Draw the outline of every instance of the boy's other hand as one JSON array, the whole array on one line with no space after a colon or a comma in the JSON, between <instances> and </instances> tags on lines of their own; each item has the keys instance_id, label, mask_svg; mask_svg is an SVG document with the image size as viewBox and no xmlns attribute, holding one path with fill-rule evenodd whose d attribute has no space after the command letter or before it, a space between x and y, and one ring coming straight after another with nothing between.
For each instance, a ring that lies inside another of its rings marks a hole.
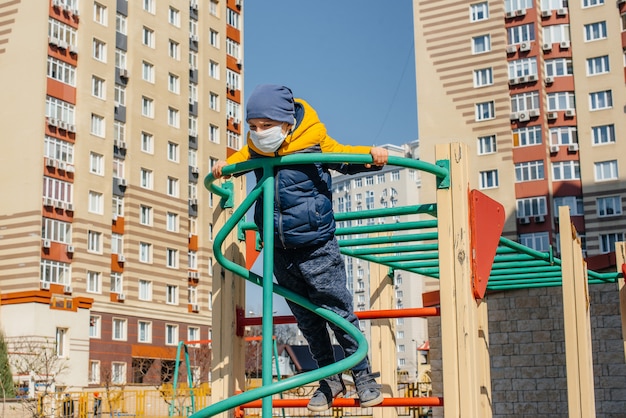
<instances>
[{"instance_id":1,"label":"boy's other hand","mask_svg":"<svg viewBox=\"0 0 626 418\"><path fill-rule=\"evenodd\" d=\"M212 170L212 175L213 173L214 178L218 179L222 177L226 178L230 178L230 174L229 176L222 176L222 169L227 165L228 165L225 161L219 160L214 166Z\"/></svg>"},{"instance_id":2,"label":"boy's other hand","mask_svg":"<svg viewBox=\"0 0 626 418\"><path fill-rule=\"evenodd\" d=\"M378 147L372 147L370 151L370 153L372 156L373 160L373 164L377 166L382 166L386 164L388 160L388 150L384 148ZM365 164L365 167L370 168L372 164Z\"/></svg>"}]
</instances>

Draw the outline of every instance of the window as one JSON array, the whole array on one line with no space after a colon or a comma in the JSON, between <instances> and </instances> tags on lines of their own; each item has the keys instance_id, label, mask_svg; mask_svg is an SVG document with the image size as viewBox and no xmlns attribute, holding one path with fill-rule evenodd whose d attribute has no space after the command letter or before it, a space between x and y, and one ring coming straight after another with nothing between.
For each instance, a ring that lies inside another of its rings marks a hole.
<instances>
[{"instance_id":1,"label":"window","mask_svg":"<svg viewBox=\"0 0 626 418\"><path fill-rule=\"evenodd\" d=\"M602 181L613 180L618 179L618 169L617 160L609 160L611 161L606 161L594 163L595 171L595 181Z\"/></svg>"},{"instance_id":2,"label":"window","mask_svg":"<svg viewBox=\"0 0 626 418\"><path fill-rule=\"evenodd\" d=\"M572 59L568 58L558 58L558 59L545 60L546 76L553 77L573 75L573 66Z\"/></svg>"},{"instance_id":3,"label":"window","mask_svg":"<svg viewBox=\"0 0 626 418\"><path fill-rule=\"evenodd\" d=\"M173 93L178 94L180 94L180 77L174 74L170 73L168 75L168 90Z\"/></svg>"},{"instance_id":4,"label":"window","mask_svg":"<svg viewBox=\"0 0 626 418\"><path fill-rule=\"evenodd\" d=\"M562 197L554 197L554 216L558 218L558 208L561 206L568 206L570 210L570 216L584 216L584 210L582 197L574 196L564 196Z\"/></svg>"},{"instance_id":5,"label":"window","mask_svg":"<svg viewBox=\"0 0 626 418\"><path fill-rule=\"evenodd\" d=\"M209 13L214 16L218 16L218 10L219 12L218 5L218 0L211 0L209 6Z\"/></svg>"},{"instance_id":6,"label":"window","mask_svg":"<svg viewBox=\"0 0 626 418\"><path fill-rule=\"evenodd\" d=\"M166 266L170 268L178 268L178 250L169 248L167 248L166 251Z\"/></svg>"},{"instance_id":7,"label":"window","mask_svg":"<svg viewBox=\"0 0 626 418\"><path fill-rule=\"evenodd\" d=\"M176 60L180 60L180 47L179 43L170 39L168 42L168 51L169 57L170 57Z\"/></svg>"},{"instance_id":8,"label":"window","mask_svg":"<svg viewBox=\"0 0 626 418\"><path fill-rule=\"evenodd\" d=\"M155 10L156 0L142 0L143 4L143 9L148 12L152 14L155 14Z\"/></svg>"},{"instance_id":9,"label":"window","mask_svg":"<svg viewBox=\"0 0 626 418\"><path fill-rule=\"evenodd\" d=\"M150 243L140 242L139 247L139 261L145 263L151 263L152 261L152 246Z\"/></svg>"},{"instance_id":10,"label":"window","mask_svg":"<svg viewBox=\"0 0 626 418\"><path fill-rule=\"evenodd\" d=\"M151 301L152 299L152 282L146 280L140 279L138 285L139 283L139 294L138 296L139 300L147 301Z\"/></svg>"},{"instance_id":11,"label":"window","mask_svg":"<svg viewBox=\"0 0 626 418\"><path fill-rule=\"evenodd\" d=\"M195 251L190 251L192 250L188 251L188 268L190 269L197 270L197 252Z\"/></svg>"},{"instance_id":12,"label":"window","mask_svg":"<svg viewBox=\"0 0 626 418\"><path fill-rule=\"evenodd\" d=\"M55 138L49 136L45 136L44 141L44 152L45 156L50 158L70 164L74 164L74 145L66 141Z\"/></svg>"},{"instance_id":13,"label":"window","mask_svg":"<svg viewBox=\"0 0 626 418\"><path fill-rule=\"evenodd\" d=\"M519 147L537 145L542 143L542 137L541 126L529 126L527 127L520 128L512 131L513 137L513 147Z\"/></svg>"},{"instance_id":14,"label":"window","mask_svg":"<svg viewBox=\"0 0 626 418\"><path fill-rule=\"evenodd\" d=\"M126 363L118 362L111 362L111 382L118 385L122 385L126 383Z\"/></svg>"},{"instance_id":15,"label":"window","mask_svg":"<svg viewBox=\"0 0 626 418\"><path fill-rule=\"evenodd\" d=\"M530 42L536 40L535 31L535 27L533 23L528 24L510 26L507 30L507 39L508 45L515 45L519 44L523 42Z\"/></svg>"},{"instance_id":16,"label":"window","mask_svg":"<svg viewBox=\"0 0 626 418\"><path fill-rule=\"evenodd\" d=\"M49 260L42 259L40 265L41 270L40 273L40 281L42 282L62 284L64 285L70 283L71 271L71 264L65 263Z\"/></svg>"},{"instance_id":17,"label":"window","mask_svg":"<svg viewBox=\"0 0 626 418\"><path fill-rule=\"evenodd\" d=\"M570 29L568 24L562 24L560 25L552 25L543 27L543 42L548 44L564 42L570 43ZM563 8L559 7L557 8Z\"/></svg>"},{"instance_id":18,"label":"window","mask_svg":"<svg viewBox=\"0 0 626 418\"><path fill-rule=\"evenodd\" d=\"M75 110L74 105L55 98L48 96L46 98L46 117L50 118L54 118L59 121L63 121L70 124L75 124Z\"/></svg>"},{"instance_id":19,"label":"window","mask_svg":"<svg viewBox=\"0 0 626 418\"><path fill-rule=\"evenodd\" d=\"M585 41L593 41L607 38L607 27L605 21L600 21L602 22L597 22L589 24L584 25Z\"/></svg>"},{"instance_id":20,"label":"window","mask_svg":"<svg viewBox=\"0 0 626 418\"><path fill-rule=\"evenodd\" d=\"M520 218L536 216L545 216L547 213L547 208L546 197L542 196L540 197L527 198L521 199L517 199L517 210L516 214L518 219Z\"/></svg>"},{"instance_id":21,"label":"window","mask_svg":"<svg viewBox=\"0 0 626 418\"><path fill-rule=\"evenodd\" d=\"M70 86L75 87L76 85L76 67L65 62L52 57L48 56L47 72L47 76Z\"/></svg>"},{"instance_id":22,"label":"window","mask_svg":"<svg viewBox=\"0 0 626 418\"><path fill-rule=\"evenodd\" d=\"M470 6L470 21L475 22L488 19L489 17L489 11L488 2L483 2L471 5Z\"/></svg>"},{"instance_id":23,"label":"window","mask_svg":"<svg viewBox=\"0 0 626 418\"><path fill-rule=\"evenodd\" d=\"M511 108L513 113L526 111L531 110L539 109L539 95L538 91L533 91L525 93L517 94L511 96Z\"/></svg>"},{"instance_id":24,"label":"window","mask_svg":"<svg viewBox=\"0 0 626 418\"><path fill-rule=\"evenodd\" d=\"M95 135L96 136L104 138L105 136L105 124L104 117L95 114L91 114L91 134Z\"/></svg>"},{"instance_id":25,"label":"window","mask_svg":"<svg viewBox=\"0 0 626 418\"><path fill-rule=\"evenodd\" d=\"M552 173L554 181L575 180L580 180L580 165L578 161L564 161L552 163Z\"/></svg>"},{"instance_id":26,"label":"window","mask_svg":"<svg viewBox=\"0 0 626 418\"><path fill-rule=\"evenodd\" d=\"M219 127L215 125L211 124L210 126L209 124L209 140L214 143L219 144Z\"/></svg>"},{"instance_id":27,"label":"window","mask_svg":"<svg viewBox=\"0 0 626 418\"><path fill-rule=\"evenodd\" d=\"M98 175L103 175L104 173L104 156L93 152L90 152L90 173Z\"/></svg>"},{"instance_id":28,"label":"window","mask_svg":"<svg viewBox=\"0 0 626 418\"><path fill-rule=\"evenodd\" d=\"M174 197L178 197L179 195L179 183L178 179L170 177L168 177L167 182L167 194L170 196Z\"/></svg>"},{"instance_id":29,"label":"window","mask_svg":"<svg viewBox=\"0 0 626 418\"><path fill-rule=\"evenodd\" d=\"M114 254L119 254L117 255L123 254L123 249L124 235L122 234L112 232L111 237L111 253Z\"/></svg>"},{"instance_id":30,"label":"window","mask_svg":"<svg viewBox=\"0 0 626 418\"><path fill-rule=\"evenodd\" d=\"M569 110L575 110L575 96L573 92L558 92L554 93L548 93L548 111Z\"/></svg>"},{"instance_id":31,"label":"window","mask_svg":"<svg viewBox=\"0 0 626 418\"><path fill-rule=\"evenodd\" d=\"M116 106L125 106L126 104L126 91L125 86L117 84L115 84L114 91L114 102Z\"/></svg>"},{"instance_id":32,"label":"window","mask_svg":"<svg viewBox=\"0 0 626 418\"><path fill-rule=\"evenodd\" d=\"M142 96L141 104L142 106L142 115L148 117L153 118L154 116L154 103L153 99L148 98Z\"/></svg>"},{"instance_id":33,"label":"window","mask_svg":"<svg viewBox=\"0 0 626 418\"><path fill-rule=\"evenodd\" d=\"M589 94L590 102L590 110L596 110L607 109L612 107L612 90L604 90L606 91L594 92Z\"/></svg>"},{"instance_id":34,"label":"window","mask_svg":"<svg viewBox=\"0 0 626 418\"><path fill-rule=\"evenodd\" d=\"M167 151L167 157L169 161L175 162L179 162L179 145L175 143L171 142L168 142Z\"/></svg>"},{"instance_id":35,"label":"window","mask_svg":"<svg viewBox=\"0 0 626 418\"><path fill-rule=\"evenodd\" d=\"M474 70L474 87L481 87L491 85L493 84L493 71L491 67L482 69Z\"/></svg>"},{"instance_id":36,"label":"window","mask_svg":"<svg viewBox=\"0 0 626 418\"><path fill-rule=\"evenodd\" d=\"M93 191L89 191L88 202L88 211L94 213L99 214L103 214L103 194Z\"/></svg>"},{"instance_id":37,"label":"window","mask_svg":"<svg viewBox=\"0 0 626 418\"><path fill-rule=\"evenodd\" d=\"M137 338L138 342L149 343L152 341L152 331L151 333L152 323L150 323L152 322L139 320L138 323L138 331Z\"/></svg>"},{"instance_id":38,"label":"window","mask_svg":"<svg viewBox=\"0 0 626 418\"><path fill-rule=\"evenodd\" d=\"M214 61L210 61L209 64L209 76L215 79L219 80L219 68L220 68L218 63Z\"/></svg>"},{"instance_id":39,"label":"window","mask_svg":"<svg viewBox=\"0 0 626 418\"><path fill-rule=\"evenodd\" d=\"M116 293L118 294L123 293L123 277L122 273L112 272L110 278L111 281L110 286L110 292L112 293Z\"/></svg>"},{"instance_id":40,"label":"window","mask_svg":"<svg viewBox=\"0 0 626 418\"><path fill-rule=\"evenodd\" d=\"M140 205L140 224L150 226L152 225L152 208L148 206L142 205Z\"/></svg>"},{"instance_id":41,"label":"window","mask_svg":"<svg viewBox=\"0 0 626 418\"><path fill-rule=\"evenodd\" d=\"M199 341L200 339L200 329L197 327L188 326L187 340L190 341Z\"/></svg>"},{"instance_id":42,"label":"window","mask_svg":"<svg viewBox=\"0 0 626 418\"><path fill-rule=\"evenodd\" d=\"M69 356L68 330L67 328L56 328L56 339L55 344L56 342L56 356L59 357L65 358Z\"/></svg>"},{"instance_id":43,"label":"window","mask_svg":"<svg viewBox=\"0 0 626 418\"><path fill-rule=\"evenodd\" d=\"M87 279L86 288L87 292L92 293L101 293L101 273L92 271L87 271Z\"/></svg>"},{"instance_id":44,"label":"window","mask_svg":"<svg viewBox=\"0 0 626 418\"><path fill-rule=\"evenodd\" d=\"M107 59L106 48L106 43L104 43L104 42L94 38L93 41L93 45L92 49L93 54L93 58L99 61L106 63Z\"/></svg>"},{"instance_id":45,"label":"window","mask_svg":"<svg viewBox=\"0 0 626 418\"><path fill-rule=\"evenodd\" d=\"M174 108L170 107L168 107L168 113L167 111L168 119L168 125L177 128L179 128L180 124L180 115L178 110Z\"/></svg>"},{"instance_id":46,"label":"window","mask_svg":"<svg viewBox=\"0 0 626 418\"><path fill-rule=\"evenodd\" d=\"M611 196L598 198L596 199L597 217L607 217L621 215L622 213L622 207L621 196L617 195L618 196Z\"/></svg>"},{"instance_id":47,"label":"window","mask_svg":"<svg viewBox=\"0 0 626 418\"><path fill-rule=\"evenodd\" d=\"M96 315L91 315L90 318L89 333L89 337L92 338L100 338L101 336L101 317Z\"/></svg>"},{"instance_id":48,"label":"window","mask_svg":"<svg viewBox=\"0 0 626 418\"><path fill-rule=\"evenodd\" d=\"M219 48L219 33L216 31L212 29L210 29L209 36L210 45L216 48Z\"/></svg>"},{"instance_id":49,"label":"window","mask_svg":"<svg viewBox=\"0 0 626 418\"><path fill-rule=\"evenodd\" d=\"M171 212L167 212L166 217L166 230L172 232L178 232L179 228L179 218L177 214Z\"/></svg>"},{"instance_id":50,"label":"window","mask_svg":"<svg viewBox=\"0 0 626 418\"><path fill-rule=\"evenodd\" d=\"M583 7L589 7L602 5L605 3L604 0L583 0Z\"/></svg>"},{"instance_id":51,"label":"window","mask_svg":"<svg viewBox=\"0 0 626 418\"><path fill-rule=\"evenodd\" d=\"M605 125L592 127L592 143L595 145L615 143L616 139L615 134L615 129L613 124Z\"/></svg>"},{"instance_id":52,"label":"window","mask_svg":"<svg viewBox=\"0 0 626 418\"><path fill-rule=\"evenodd\" d=\"M537 61L536 57L531 57L529 58L525 58L514 60L508 62L508 75L510 80L514 79L517 77L532 75L538 75L537 66Z\"/></svg>"},{"instance_id":53,"label":"window","mask_svg":"<svg viewBox=\"0 0 626 418\"><path fill-rule=\"evenodd\" d=\"M166 324L166 336L165 340L166 345L177 345L178 341L178 326L176 325L170 324Z\"/></svg>"},{"instance_id":54,"label":"window","mask_svg":"<svg viewBox=\"0 0 626 418\"><path fill-rule=\"evenodd\" d=\"M126 326L127 322L126 319L120 318L113 318L112 323L112 340L126 340L126 331L127 327Z\"/></svg>"},{"instance_id":55,"label":"window","mask_svg":"<svg viewBox=\"0 0 626 418\"><path fill-rule=\"evenodd\" d=\"M227 9L227 24L231 26L236 29L240 29L240 14L237 12L231 9Z\"/></svg>"},{"instance_id":56,"label":"window","mask_svg":"<svg viewBox=\"0 0 626 418\"><path fill-rule=\"evenodd\" d=\"M520 163L515 164L516 182L524 182L529 181L540 180L544 179L544 160L535 160L537 161L532 161Z\"/></svg>"},{"instance_id":57,"label":"window","mask_svg":"<svg viewBox=\"0 0 626 418\"><path fill-rule=\"evenodd\" d=\"M498 170L489 170L487 171L481 171L479 174L479 189L486 189L495 188L499 186L498 175Z\"/></svg>"},{"instance_id":58,"label":"window","mask_svg":"<svg viewBox=\"0 0 626 418\"><path fill-rule=\"evenodd\" d=\"M116 31L123 35L127 34L127 17L119 13L117 13L116 16Z\"/></svg>"},{"instance_id":59,"label":"window","mask_svg":"<svg viewBox=\"0 0 626 418\"><path fill-rule=\"evenodd\" d=\"M107 24L108 17L107 10L106 6L104 6L98 3L94 3L94 21L104 26L108 25Z\"/></svg>"},{"instance_id":60,"label":"window","mask_svg":"<svg viewBox=\"0 0 626 418\"><path fill-rule=\"evenodd\" d=\"M121 70L126 69L127 69L127 56L126 51L121 50L116 48L115 53L115 67Z\"/></svg>"},{"instance_id":61,"label":"window","mask_svg":"<svg viewBox=\"0 0 626 418\"><path fill-rule=\"evenodd\" d=\"M168 22L172 25L176 27L180 27L180 20L181 22L180 15L180 11L170 6L169 8L168 15Z\"/></svg>"},{"instance_id":62,"label":"window","mask_svg":"<svg viewBox=\"0 0 626 418\"><path fill-rule=\"evenodd\" d=\"M112 203L112 214L115 215L122 217L124 216L124 201L123 197L119 196L113 196Z\"/></svg>"},{"instance_id":63,"label":"window","mask_svg":"<svg viewBox=\"0 0 626 418\"><path fill-rule=\"evenodd\" d=\"M92 230L88 231L88 243L87 248L88 252L101 253L102 253L102 236L101 232L91 231Z\"/></svg>"},{"instance_id":64,"label":"window","mask_svg":"<svg viewBox=\"0 0 626 418\"><path fill-rule=\"evenodd\" d=\"M93 96L101 99L105 99L106 88L105 87L105 80L95 76L92 76L92 94Z\"/></svg>"},{"instance_id":65,"label":"window","mask_svg":"<svg viewBox=\"0 0 626 418\"><path fill-rule=\"evenodd\" d=\"M608 54L603 56L590 58L587 59L587 75L595 75L607 73L610 71L609 58Z\"/></svg>"},{"instance_id":66,"label":"window","mask_svg":"<svg viewBox=\"0 0 626 418\"><path fill-rule=\"evenodd\" d=\"M42 239L49 239L53 241L68 244L72 244L72 223L66 222L50 218L43 218L42 231Z\"/></svg>"},{"instance_id":67,"label":"window","mask_svg":"<svg viewBox=\"0 0 626 418\"><path fill-rule=\"evenodd\" d=\"M477 54L487 52L491 50L490 35L480 35L482 36L472 37L472 50L474 54Z\"/></svg>"},{"instance_id":68,"label":"window","mask_svg":"<svg viewBox=\"0 0 626 418\"><path fill-rule=\"evenodd\" d=\"M488 102L478 103L474 106L476 107L475 114L475 120L480 121L487 120L495 118L495 108L493 100Z\"/></svg>"},{"instance_id":69,"label":"window","mask_svg":"<svg viewBox=\"0 0 626 418\"><path fill-rule=\"evenodd\" d=\"M154 70L154 65L150 63L143 61L142 64L142 79L148 82L153 83L154 83L155 79Z\"/></svg>"},{"instance_id":70,"label":"window","mask_svg":"<svg viewBox=\"0 0 626 418\"><path fill-rule=\"evenodd\" d=\"M140 185L142 188L151 189L153 188L153 172L150 170L142 168L140 172Z\"/></svg>"},{"instance_id":71,"label":"window","mask_svg":"<svg viewBox=\"0 0 626 418\"><path fill-rule=\"evenodd\" d=\"M618 242L624 241L624 233L620 232L616 233L602 234L599 236L600 242L600 252L604 253L615 252L615 243Z\"/></svg>"},{"instance_id":72,"label":"window","mask_svg":"<svg viewBox=\"0 0 626 418\"><path fill-rule=\"evenodd\" d=\"M153 135L145 132L141 132L141 149L142 151L147 153L152 154L154 153L154 139Z\"/></svg>"},{"instance_id":73,"label":"window","mask_svg":"<svg viewBox=\"0 0 626 418\"><path fill-rule=\"evenodd\" d=\"M550 144L555 145L561 145L578 144L577 127L571 127L563 126L565 127L550 128L549 135L550 133Z\"/></svg>"},{"instance_id":74,"label":"window","mask_svg":"<svg viewBox=\"0 0 626 418\"><path fill-rule=\"evenodd\" d=\"M100 362L95 360L90 360L89 365L89 371L88 382L91 384L98 384L100 381Z\"/></svg>"},{"instance_id":75,"label":"window","mask_svg":"<svg viewBox=\"0 0 626 418\"><path fill-rule=\"evenodd\" d=\"M496 136L494 135L479 137L477 143L478 155L482 155L491 154L495 153L497 151L496 140Z\"/></svg>"},{"instance_id":76,"label":"window","mask_svg":"<svg viewBox=\"0 0 626 418\"><path fill-rule=\"evenodd\" d=\"M519 240L520 244L541 252L548 252L550 249L549 240L549 236L548 232L537 232L539 233L521 234Z\"/></svg>"},{"instance_id":77,"label":"window","mask_svg":"<svg viewBox=\"0 0 626 418\"><path fill-rule=\"evenodd\" d=\"M169 304L178 304L178 286L171 285L167 285L166 288L166 303Z\"/></svg>"}]
</instances>

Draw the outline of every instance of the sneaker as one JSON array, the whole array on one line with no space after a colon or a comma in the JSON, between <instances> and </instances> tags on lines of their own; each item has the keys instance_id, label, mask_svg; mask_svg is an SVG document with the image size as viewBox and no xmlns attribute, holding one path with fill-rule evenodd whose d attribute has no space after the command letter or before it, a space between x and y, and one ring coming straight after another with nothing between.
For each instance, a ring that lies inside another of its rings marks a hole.
<instances>
[{"instance_id":1,"label":"sneaker","mask_svg":"<svg viewBox=\"0 0 626 418\"><path fill-rule=\"evenodd\" d=\"M382 385L376 383L375 378L380 377L380 373L372 373L367 369L358 371L352 371L352 373L354 380L361 407L371 407L380 404L384 398L380 390Z\"/></svg>"},{"instance_id":2,"label":"sneaker","mask_svg":"<svg viewBox=\"0 0 626 418\"><path fill-rule=\"evenodd\" d=\"M333 399L340 394L345 395L346 393L346 388L341 375L333 375L321 380L319 387L314 393L307 406L310 411L317 412L324 411L330 409Z\"/></svg>"}]
</instances>

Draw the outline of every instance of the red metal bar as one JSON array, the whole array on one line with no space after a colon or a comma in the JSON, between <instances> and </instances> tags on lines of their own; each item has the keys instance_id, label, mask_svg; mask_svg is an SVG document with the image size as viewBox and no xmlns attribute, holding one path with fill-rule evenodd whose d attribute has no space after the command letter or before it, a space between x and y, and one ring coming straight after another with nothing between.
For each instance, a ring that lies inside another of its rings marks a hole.
<instances>
[{"instance_id":1,"label":"red metal bar","mask_svg":"<svg viewBox=\"0 0 626 418\"><path fill-rule=\"evenodd\" d=\"M405 317L432 317L440 315L440 309L437 307L428 307L424 308L409 308L401 309L381 310L359 311L355 312L355 315L360 319L404 318ZM240 325L245 326L262 325L262 317L244 317L239 319ZM295 317L288 315L282 316L273 316L273 324L285 324L296 323Z\"/></svg>"},{"instance_id":2,"label":"red metal bar","mask_svg":"<svg viewBox=\"0 0 626 418\"><path fill-rule=\"evenodd\" d=\"M443 398L439 397L417 397L413 398L385 398L381 404L374 407L410 407L433 406L443 406ZM272 399L272 406L275 408L305 408L310 400L302 397L301 399ZM355 398L335 398L332 403L332 407L340 407L347 408L360 406L359 400ZM257 400L240 405L239 408L245 409L250 408L262 408L262 400Z\"/></svg>"}]
</instances>

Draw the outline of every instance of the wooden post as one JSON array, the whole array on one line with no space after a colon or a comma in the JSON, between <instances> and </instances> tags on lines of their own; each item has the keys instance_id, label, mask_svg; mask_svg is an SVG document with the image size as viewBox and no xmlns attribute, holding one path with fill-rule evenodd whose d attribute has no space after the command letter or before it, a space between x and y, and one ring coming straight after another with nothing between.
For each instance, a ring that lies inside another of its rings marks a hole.
<instances>
[{"instance_id":1,"label":"wooden post","mask_svg":"<svg viewBox=\"0 0 626 418\"><path fill-rule=\"evenodd\" d=\"M371 320L371 345L370 349L371 355L370 360L373 372L380 371L381 375L379 381L382 385L382 391L385 397L397 397L397 362L394 320L389 318ZM372 310L384 310L393 309L393 282L384 265L370 263L370 306ZM374 407L372 411L373 418L397 418L397 408L378 408Z\"/></svg>"},{"instance_id":2,"label":"wooden post","mask_svg":"<svg viewBox=\"0 0 626 418\"><path fill-rule=\"evenodd\" d=\"M491 387L484 382L487 377L485 369L489 367L488 354L483 351L486 347L480 345L478 304L473 295L472 288L469 216L469 203L468 146L462 143L436 145L436 161L448 160L450 167L450 187L437 189L437 205L440 276L441 333L444 398L444 417L492 417L491 402L480 392L486 392L487 396L490 390L481 390L481 386ZM484 316L482 320L483 334L487 331Z\"/></svg>"},{"instance_id":3,"label":"wooden post","mask_svg":"<svg viewBox=\"0 0 626 418\"><path fill-rule=\"evenodd\" d=\"M626 359L626 289L625 280L623 276L622 278L618 279L618 286L620 305L623 344L624 345L625 361ZM624 272L623 266L626 262L626 242L620 242L616 244L616 260L617 268L618 272Z\"/></svg>"},{"instance_id":4,"label":"wooden post","mask_svg":"<svg viewBox=\"0 0 626 418\"><path fill-rule=\"evenodd\" d=\"M212 404L229 398L245 390L245 345L244 336L237 336L237 310L245 316L245 280L218 265L214 269L212 285L213 305L211 321L212 329L211 399ZM224 254L227 258L240 265L245 265L245 244L238 242L235 232L224 241L222 249ZM230 207L222 210L216 209L213 216L214 224L221 228L234 211ZM235 181L235 190L239 185L239 190L235 191L235 207L240 204L245 191L245 180ZM234 418L234 409L217 415L221 417Z\"/></svg>"},{"instance_id":5,"label":"wooden post","mask_svg":"<svg viewBox=\"0 0 626 418\"><path fill-rule=\"evenodd\" d=\"M587 268L582 256L581 243L570 220L569 207L562 205L559 209L560 239L562 270L565 342L566 354L568 397L568 417L592 418L596 416L595 407L592 346L591 339L591 324L590 319Z\"/></svg>"}]
</instances>

